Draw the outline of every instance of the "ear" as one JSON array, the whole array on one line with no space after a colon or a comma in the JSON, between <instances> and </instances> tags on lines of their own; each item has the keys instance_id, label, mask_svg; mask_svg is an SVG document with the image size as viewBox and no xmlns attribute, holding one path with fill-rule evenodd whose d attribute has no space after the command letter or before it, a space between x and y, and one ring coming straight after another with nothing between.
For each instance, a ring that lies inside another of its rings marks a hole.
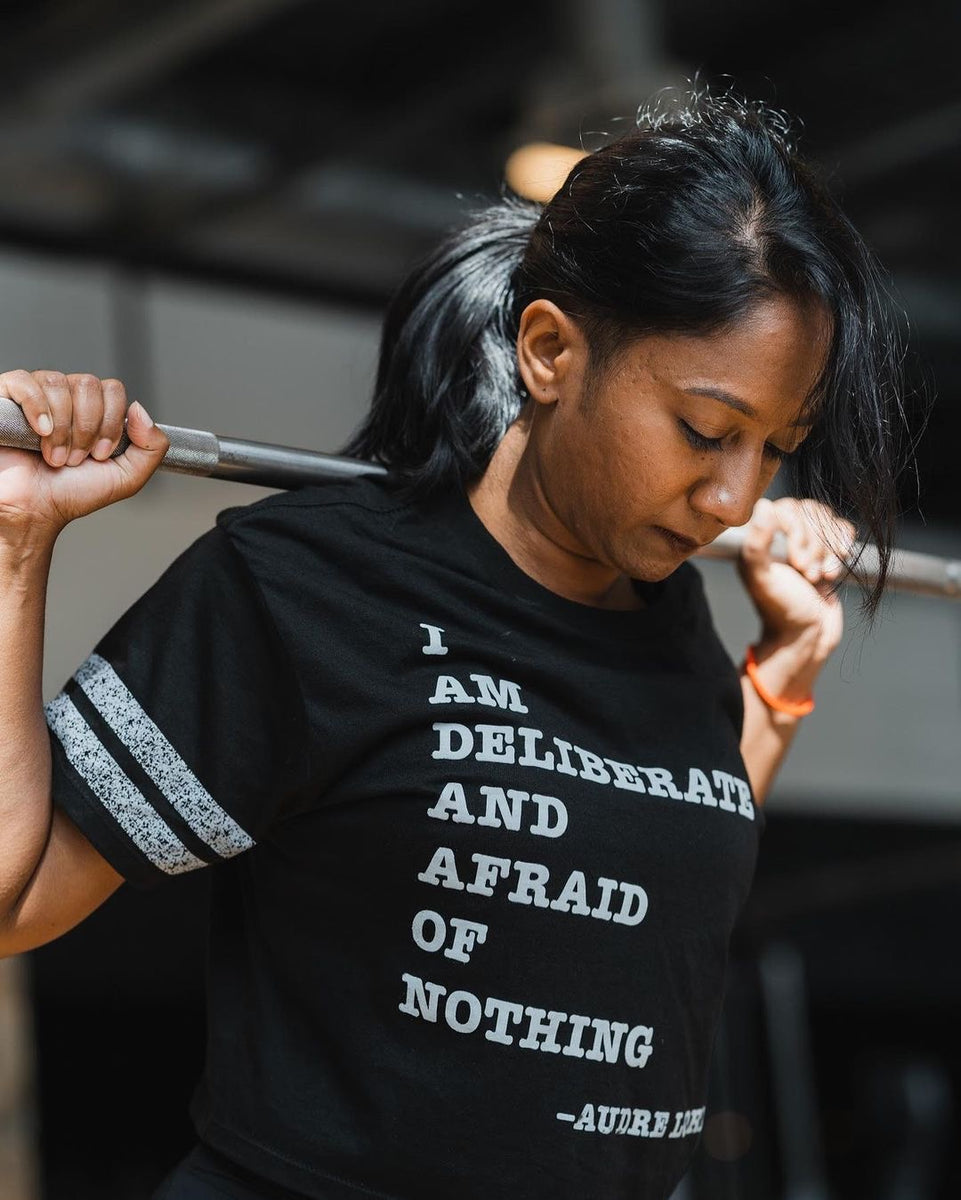
<instances>
[{"instance_id":1,"label":"ear","mask_svg":"<svg viewBox=\"0 0 961 1200\"><path fill-rule=\"evenodd\" d=\"M517 353L519 372L529 396L538 403L552 403L575 389L579 394L587 359L587 345L580 327L554 303L545 299L537 299L527 306L521 315L517 341Z\"/></svg>"}]
</instances>

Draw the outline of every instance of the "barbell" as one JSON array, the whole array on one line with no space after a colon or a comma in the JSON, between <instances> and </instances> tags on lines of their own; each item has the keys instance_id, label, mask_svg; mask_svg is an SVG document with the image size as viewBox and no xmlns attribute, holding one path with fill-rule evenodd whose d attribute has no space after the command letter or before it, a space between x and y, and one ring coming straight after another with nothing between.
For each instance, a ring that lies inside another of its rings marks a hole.
<instances>
[{"instance_id":1,"label":"barbell","mask_svg":"<svg viewBox=\"0 0 961 1200\"><path fill-rule=\"evenodd\" d=\"M383 466L356 459L300 448L222 436L204 430L158 424L171 442L161 467L166 471L282 489L290 489L331 480L350 479L364 474L386 474ZM912 551L894 550L887 578L887 588L961 600L961 561ZM39 452L40 438L30 426L17 402L0 396L0 446ZM851 552L851 579L870 587L877 581L878 551L872 544L856 545ZM697 552L700 557L735 561L739 554L745 535L742 529L731 528ZM786 553L782 538L775 541L773 556L783 561ZM130 443L124 433L114 454L121 454Z\"/></svg>"}]
</instances>

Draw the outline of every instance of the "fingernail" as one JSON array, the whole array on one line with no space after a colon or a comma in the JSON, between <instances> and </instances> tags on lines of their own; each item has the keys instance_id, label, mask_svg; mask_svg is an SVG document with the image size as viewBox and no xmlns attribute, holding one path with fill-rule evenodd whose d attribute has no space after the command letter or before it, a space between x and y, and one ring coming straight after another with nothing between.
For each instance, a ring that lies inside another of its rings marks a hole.
<instances>
[{"instance_id":1,"label":"fingernail","mask_svg":"<svg viewBox=\"0 0 961 1200\"><path fill-rule=\"evenodd\" d=\"M48 436L53 430L53 421L49 414L45 413L39 416L37 420L37 426L39 431L42 436Z\"/></svg>"},{"instance_id":2,"label":"fingernail","mask_svg":"<svg viewBox=\"0 0 961 1200\"><path fill-rule=\"evenodd\" d=\"M58 446L51 452L50 461L52 466L57 467L63 466L67 460L68 454L68 449L64 446Z\"/></svg>"},{"instance_id":3,"label":"fingernail","mask_svg":"<svg viewBox=\"0 0 961 1200\"><path fill-rule=\"evenodd\" d=\"M154 422L145 408L138 400L131 407L131 409L136 408L138 411L138 416L149 426L153 426Z\"/></svg>"},{"instance_id":4,"label":"fingernail","mask_svg":"<svg viewBox=\"0 0 961 1200\"><path fill-rule=\"evenodd\" d=\"M71 451L67 461L67 465L72 466L77 466L85 459L85 451L81 449L77 448Z\"/></svg>"},{"instance_id":5,"label":"fingernail","mask_svg":"<svg viewBox=\"0 0 961 1200\"><path fill-rule=\"evenodd\" d=\"M100 460L106 459L110 454L112 450L112 442L108 439L101 439L96 445L92 453L94 458Z\"/></svg>"}]
</instances>

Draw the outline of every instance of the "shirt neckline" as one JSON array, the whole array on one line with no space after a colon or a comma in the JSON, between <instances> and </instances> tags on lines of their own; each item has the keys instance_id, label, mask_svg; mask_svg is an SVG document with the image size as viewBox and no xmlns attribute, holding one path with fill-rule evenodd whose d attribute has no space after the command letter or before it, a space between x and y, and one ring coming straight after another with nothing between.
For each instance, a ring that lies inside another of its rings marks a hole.
<instances>
[{"instance_id":1,"label":"shirt neckline","mask_svg":"<svg viewBox=\"0 0 961 1200\"><path fill-rule=\"evenodd\" d=\"M482 569L486 579L531 606L585 632L618 637L647 637L664 626L665 620L677 620L684 600L691 594L685 576L694 569L684 563L665 580L653 583L633 580L634 587L645 601L645 607L635 610L608 609L582 603L560 595L537 581L516 564L507 551L490 532L475 512L465 491L458 486L435 500L453 534L469 549L471 557Z\"/></svg>"}]
</instances>

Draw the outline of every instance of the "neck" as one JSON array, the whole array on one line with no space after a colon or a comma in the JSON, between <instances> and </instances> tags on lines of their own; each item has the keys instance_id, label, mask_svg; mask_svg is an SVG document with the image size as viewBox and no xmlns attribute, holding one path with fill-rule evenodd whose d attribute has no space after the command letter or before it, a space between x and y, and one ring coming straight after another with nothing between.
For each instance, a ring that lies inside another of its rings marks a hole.
<instances>
[{"instance_id":1,"label":"neck","mask_svg":"<svg viewBox=\"0 0 961 1200\"><path fill-rule=\"evenodd\" d=\"M643 608L643 601L627 576L583 553L550 504L529 449L530 423L520 420L512 425L498 446L488 467L480 479L468 489L468 497L475 514L520 569L543 586L563 597L589 606L622 610Z\"/></svg>"}]
</instances>

